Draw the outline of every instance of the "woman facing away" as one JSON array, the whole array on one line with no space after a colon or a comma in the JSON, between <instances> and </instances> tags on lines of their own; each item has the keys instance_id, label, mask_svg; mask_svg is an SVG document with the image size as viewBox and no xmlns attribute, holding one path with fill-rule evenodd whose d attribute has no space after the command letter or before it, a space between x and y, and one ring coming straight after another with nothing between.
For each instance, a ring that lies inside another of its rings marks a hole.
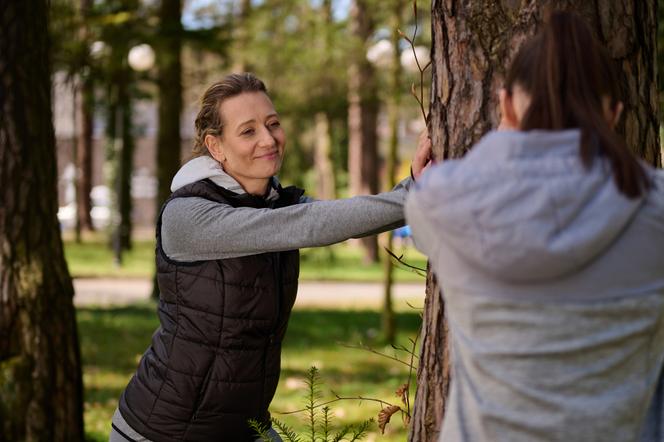
<instances>
[{"instance_id":1,"label":"woman facing away","mask_svg":"<svg viewBox=\"0 0 664 442\"><path fill-rule=\"evenodd\" d=\"M403 180L392 192L332 201L315 201L303 196L303 189L281 186L275 177L282 163L286 138L264 84L252 74L232 74L212 86L205 92L196 122L195 158L185 164L172 180L172 194L163 207L157 223L156 259L160 299L158 309L160 325L122 396L112 422L111 441L252 441L256 439L247 422L251 419L270 427L268 407L276 390L280 372L281 344L296 295L299 270L298 248L329 245L350 238L373 234L403 225L403 204L411 179ZM428 160L431 146L421 142L411 166L417 178ZM280 440L274 431L270 430L275 441Z\"/></svg>"},{"instance_id":2,"label":"woman facing away","mask_svg":"<svg viewBox=\"0 0 664 442\"><path fill-rule=\"evenodd\" d=\"M450 330L451 360L451 388L440 441L513 441L664 441L663 369L664 365L664 173L637 161L613 131L623 106L617 100L609 60L580 18L566 13L553 13L541 33L525 44L511 64L501 96L502 129L488 134L461 160L446 161L425 172L407 198L405 211L416 245L428 255L440 283Z\"/></svg>"}]
</instances>

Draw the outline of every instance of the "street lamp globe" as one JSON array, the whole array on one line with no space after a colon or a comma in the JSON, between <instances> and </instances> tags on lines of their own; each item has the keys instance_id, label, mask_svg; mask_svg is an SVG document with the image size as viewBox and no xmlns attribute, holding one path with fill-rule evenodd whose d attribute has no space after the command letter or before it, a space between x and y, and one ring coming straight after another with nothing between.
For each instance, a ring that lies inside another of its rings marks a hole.
<instances>
[{"instance_id":1,"label":"street lamp globe","mask_svg":"<svg viewBox=\"0 0 664 442\"><path fill-rule=\"evenodd\" d=\"M155 53L151 46L147 44L141 44L131 48L128 54L128 61L130 66L133 70L141 72L149 70L153 67L155 60Z\"/></svg>"}]
</instances>

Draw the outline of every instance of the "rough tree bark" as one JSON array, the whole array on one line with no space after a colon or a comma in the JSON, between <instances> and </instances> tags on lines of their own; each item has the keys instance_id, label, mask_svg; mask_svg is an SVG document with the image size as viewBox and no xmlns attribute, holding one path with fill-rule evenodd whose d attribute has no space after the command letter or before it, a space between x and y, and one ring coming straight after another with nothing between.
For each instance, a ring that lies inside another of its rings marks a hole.
<instances>
[{"instance_id":1,"label":"rough tree bark","mask_svg":"<svg viewBox=\"0 0 664 442\"><path fill-rule=\"evenodd\" d=\"M352 58L348 73L349 80L348 93L349 108L348 113L349 149L349 178L351 195L372 194L378 193L378 166L377 135L376 131L378 107L377 87L374 69L366 58L367 42L374 30L374 25L367 0L354 0L351 7L349 24L350 32L354 39ZM365 251L365 262L378 262L378 245L376 235L360 239Z\"/></svg>"},{"instance_id":2,"label":"rough tree bark","mask_svg":"<svg viewBox=\"0 0 664 442\"><path fill-rule=\"evenodd\" d=\"M596 0L580 1L500 0L491 2L450 0L432 0L432 84L429 127L435 155L439 159L457 158L463 156L479 138L497 124L497 91L501 84L507 64L526 38L535 34L547 11L553 8L575 11L584 17L621 67L621 83L624 87L625 112L617 130L624 135L630 149L649 163L661 167L658 127L655 50L656 32L656 0ZM437 439L445 408L449 381L449 359L446 340L447 330L444 317L444 308L435 279L429 274L425 302L417 390L409 441L432 441Z\"/></svg>"},{"instance_id":3,"label":"rough tree bark","mask_svg":"<svg viewBox=\"0 0 664 442\"><path fill-rule=\"evenodd\" d=\"M3 2L0 11L0 242L0 370L0 441L83 441L82 380L76 322L73 304L73 286L64 258L57 217L55 142L51 109L50 59L48 35L48 9L46 0L26 0L18 2Z\"/></svg>"}]
</instances>

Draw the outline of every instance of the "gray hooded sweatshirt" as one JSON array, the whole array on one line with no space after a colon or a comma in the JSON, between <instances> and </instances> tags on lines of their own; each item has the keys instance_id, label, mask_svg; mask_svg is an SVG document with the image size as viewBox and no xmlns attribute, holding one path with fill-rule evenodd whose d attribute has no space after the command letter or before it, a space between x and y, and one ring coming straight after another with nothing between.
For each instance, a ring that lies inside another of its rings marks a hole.
<instances>
[{"instance_id":1,"label":"gray hooded sweatshirt","mask_svg":"<svg viewBox=\"0 0 664 442\"><path fill-rule=\"evenodd\" d=\"M598 158L588 171L579 159L579 130L552 132L493 132L484 137L464 159L444 162L425 173L410 192L405 210L417 247L428 255L440 283L450 329L451 363L451 391L439 441L459 442L580 441L587 442L664 441L664 397L663 390L664 342L664 173L647 168L656 187L642 198L628 199L616 189L608 163Z\"/></svg>"}]
</instances>

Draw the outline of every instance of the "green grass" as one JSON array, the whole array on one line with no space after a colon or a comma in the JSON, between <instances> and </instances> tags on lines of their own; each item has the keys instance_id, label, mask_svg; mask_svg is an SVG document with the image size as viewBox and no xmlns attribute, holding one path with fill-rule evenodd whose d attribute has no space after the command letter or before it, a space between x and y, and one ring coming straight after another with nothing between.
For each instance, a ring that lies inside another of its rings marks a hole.
<instances>
[{"instance_id":1,"label":"green grass","mask_svg":"<svg viewBox=\"0 0 664 442\"><path fill-rule=\"evenodd\" d=\"M119 267L115 266L112 252L104 239L94 237L80 244L70 240L65 240L65 253L72 277L136 277L151 278L154 270L154 240L135 240L133 250L124 254L123 265ZM301 280L334 281L349 281L364 282L383 281L383 265L379 263L367 265L363 263L361 248L346 244L340 244L330 247L305 249L301 252ZM397 247L393 251L398 255L404 254L404 260L410 264L422 268L426 268L426 259L412 247L405 248ZM397 282L422 281L422 277L408 270L396 270L394 274Z\"/></svg>"},{"instance_id":2,"label":"green grass","mask_svg":"<svg viewBox=\"0 0 664 442\"><path fill-rule=\"evenodd\" d=\"M134 241L132 250L123 254L123 263L119 267L115 265L113 253L106 240L96 236L81 243L65 239L64 244L65 257L68 263L69 269L73 277L86 277L151 278L154 272L155 252L154 241L139 240Z\"/></svg>"},{"instance_id":3,"label":"green grass","mask_svg":"<svg viewBox=\"0 0 664 442\"><path fill-rule=\"evenodd\" d=\"M357 345L361 343L392 355L395 351L375 340L381 323L379 313L371 310L297 309L293 313L283 348L281 380L271 410L274 416L301 430L304 414L284 415L278 413L303 408L305 391L304 376L311 365L320 369L324 398L333 399L332 390L342 396L361 396L381 399L398 404L394 391L407 379L408 367L399 363L364 350L345 348L342 343ZM82 308L77 311L84 369L86 434L89 440L106 441L110 430L110 420L120 394L133 373L141 355L149 345L152 334L158 325L154 303L146 303L132 306L112 309ZM368 401L360 402L354 400L336 402L330 406L335 415L336 425L356 423L377 415L380 410L379 404ZM398 342L408 346L408 339L416 335L420 321L419 312L408 309L399 313L397 319L399 329ZM399 415L394 415L385 435L381 435L374 423L369 440L404 441L407 435Z\"/></svg>"}]
</instances>

